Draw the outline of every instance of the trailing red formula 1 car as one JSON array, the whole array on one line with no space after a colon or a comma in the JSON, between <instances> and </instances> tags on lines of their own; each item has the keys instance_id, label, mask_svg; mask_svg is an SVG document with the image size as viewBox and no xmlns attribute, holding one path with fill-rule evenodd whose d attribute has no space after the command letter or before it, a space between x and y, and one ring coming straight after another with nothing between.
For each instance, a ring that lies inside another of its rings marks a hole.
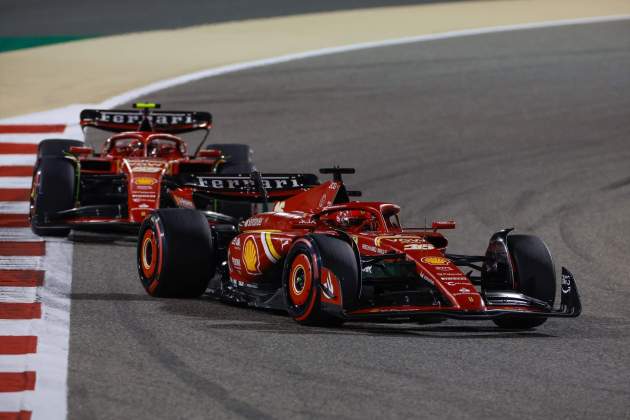
<instances>
[{"instance_id":1,"label":"trailing red formula 1 car","mask_svg":"<svg viewBox=\"0 0 630 420\"><path fill-rule=\"evenodd\" d=\"M341 173L354 173L351 169L330 168L321 171L333 174L333 180L317 185L315 175L262 175L254 173L252 177L218 178L208 177L192 188L212 196L267 202L276 201L273 211L260 213L237 225L208 224L202 214L191 210L177 209L158 210L144 221L139 233L137 261L140 278L149 295L161 297L197 297L206 291L225 300L260 307L286 310L297 322L314 325L333 325L348 321L399 321L436 322L447 318L470 319L492 319L499 327L525 329L541 325L549 317L576 317L582 312L579 296L572 274L563 267L559 308L554 309L556 286L554 266L546 245L536 236L514 234L508 229L493 234L484 257L447 254L447 239L438 231L455 227L454 222L434 222L431 228L403 229L398 220L399 207L390 203L349 201L354 192L347 191L341 178Z\"/></svg>"},{"instance_id":2,"label":"trailing red formula 1 car","mask_svg":"<svg viewBox=\"0 0 630 420\"><path fill-rule=\"evenodd\" d=\"M38 235L65 236L73 229L136 231L145 217L155 209L177 207L205 210L207 218L231 222L252 215L252 205L248 203L226 203L198 197L184 185L200 175L249 173L254 169L249 146L239 144L215 144L201 150L212 124L211 114L204 112L180 111L153 111L160 106L156 104L135 104L136 110L83 110L79 121L86 134L86 143L77 140L47 139L40 142L33 178L30 205L30 218L32 229ZM192 140L187 143L179 136L197 134L196 145ZM103 142L95 137L97 132L109 135ZM101 147L100 152L95 153L94 147Z\"/></svg>"}]
</instances>

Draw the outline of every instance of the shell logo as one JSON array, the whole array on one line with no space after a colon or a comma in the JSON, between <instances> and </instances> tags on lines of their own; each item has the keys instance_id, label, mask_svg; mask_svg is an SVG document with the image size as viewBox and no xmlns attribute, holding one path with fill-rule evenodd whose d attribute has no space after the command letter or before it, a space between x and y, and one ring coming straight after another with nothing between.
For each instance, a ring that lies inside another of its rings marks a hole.
<instances>
[{"instance_id":1,"label":"shell logo","mask_svg":"<svg viewBox=\"0 0 630 420\"><path fill-rule=\"evenodd\" d=\"M145 177L135 178L134 182L136 185L147 186L154 185L157 181L156 179L152 178Z\"/></svg>"},{"instance_id":2,"label":"shell logo","mask_svg":"<svg viewBox=\"0 0 630 420\"><path fill-rule=\"evenodd\" d=\"M431 256L427 257L424 257L420 260L424 263L426 263L432 265L446 265L450 262L447 258L436 256Z\"/></svg>"},{"instance_id":3,"label":"shell logo","mask_svg":"<svg viewBox=\"0 0 630 420\"><path fill-rule=\"evenodd\" d=\"M246 240L243 247L242 257L246 270L250 273L259 273L259 261L258 250L253 237L249 236Z\"/></svg>"}]
</instances>

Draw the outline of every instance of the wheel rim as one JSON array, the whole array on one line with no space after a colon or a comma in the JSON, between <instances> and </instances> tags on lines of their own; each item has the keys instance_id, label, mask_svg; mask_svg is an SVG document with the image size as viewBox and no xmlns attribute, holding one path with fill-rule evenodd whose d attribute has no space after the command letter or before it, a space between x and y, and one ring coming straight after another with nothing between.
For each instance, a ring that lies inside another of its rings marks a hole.
<instances>
[{"instance_id":1,"label":"wheel rim","mask_svg":"<svg viewBox=\"0 0 630 420\"><path fill-rule=\"evenodd\" d=\"M158 257L157 252L157 246L154 232L149 228L143 235L141 251L141 264L143 273L146 278L151 278L155 272Z\"/></svg>"},{"instance_id":2,"label":"wheel rim","mask_svg":"<svg viewBox=\"0 0 630 420\"><path fill-rule=\"evenodd\" d=\"M289 293L291 301L293 304L298 306L303 305L307 302L312 286L312 270L310 260L303 254L299 254L293 261L290 274L289 283Z\"/></svg>"}]
</instances>

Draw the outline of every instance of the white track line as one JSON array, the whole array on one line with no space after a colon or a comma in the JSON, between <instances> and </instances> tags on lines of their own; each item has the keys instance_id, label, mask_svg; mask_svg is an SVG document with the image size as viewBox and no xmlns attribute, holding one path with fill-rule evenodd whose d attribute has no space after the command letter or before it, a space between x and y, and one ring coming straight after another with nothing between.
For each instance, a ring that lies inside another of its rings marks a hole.
<instances>
[{"instance_id":1,"label":"white track line","mask_svg":"<svg viewBox=\"0 0 630 420\"><path fill-rule=\"evenodd\" d=\"M36 154L0 154L0 166L23 166L28 165L33 166L35 162L36 158Z\"/></svg>"},{"instance_id":2,"label":"white track line","mask_svg":"<svg viewBox=\"0 0 630 420\"><path fill-rule=\"evenodd\" d=\"M38 144L42 140L46 138L55 138L55 134L49 133L38 133L34 134L0 134L0 141L4 143L9 143L32 144ZM61 133L57 133L57 137L62 138Z\"/></svg>"},{"instance_id":3,"label":"white track line","mask_svg":"<svg viewBox=\"0 0 630 420\"><path fill-rule=\"evenodd\" d=\"M69 309L69 299L72 262L72 245L65 241L48 241L46 248L46 257L0 256L0 269L46 269L46 283L44 287L0 287L0 303L25 303L42 302L42 318L29 320L0 320L0 335L35 335L38 340L37 353L25 355L0 355L0 372L13 372L34 371L37 375L35 391L8 393L0 393L0 412L17 412L21 410L32 411L32 419L65 419L67 414L66 400L67 394L66 390L68 363ZM0 228L0 241L42 241L28 228ZM55 138L64 137L59 133L0 135L0 142L27 143L36 143L45 138ZM0 154L0 166L34 165L35 154ZM0 214L28 214L29 203L25 201L12 202L0 201ZM0 188L31 188L31 177L0 177Z\"/></svg>"},{"instance_id":4,"label":"white track line","mask_svg":"<svg viewBox=\"0 0 630 420\"><path fill-rule=\"evenodd\" d=\"M28 214L30 205L28 201L24 201L10 202L0 201L0 213L19 214Z\"/></svg>"},{"instance_id":5,"label":"white track line","mask_svg":"<svg viewBox=\"0 0 630 420\"><path fill-rule=\"evenodd\" d=\"M86 108L96 107L96 104L74 104L68 106L47 111L42 111L34 113L1 119L0 124L26 124L26 125L55 123L64 124L69 123L74 125L76 129L68 131L68 126L64 133L39 133L42 138L70 138L83 139L82 131L79 126L78 117L81 111Z\"/></svg>"},{"instance_id":6,"label":"white track line","mask_svg":"<svg viewBox=\"0 0 630 420\"><path fill-rule=\"evenodd\" d=\"M0 286L0 303L32 303L37 301L37 287L22 287Z\"/></svg>"},{"instance_id":7,"label":"white track line","mask_svg":"<svg viewBox=\"0 0 630 420\"><path fill-rule=\"evenodd\" d=\"M33 329L33 323L38 322L42 322L39 320L0 320L0 335L4 336L9 335L9 336L14 335L18 336L25 335L33 335L32 331Z\"/></svg>"},{"instance_id":8,"label":"white track line","mask_svg":"<svg viewBox=\"0 0 630 420\"><path fill-rule=\"evenodd\" d=\"M320 49L230 65L200 71L156 82L140 88L132 90L104 101L97 107L108 108L123 104L139 97L165 89L202 79L254 68L310 58L359 50L447 39L452 38L521 30L535 29L553 27L615 21L630 19L630 15L622 15L620 16L608 16L589 18L571 19L481 28L454 31L425 35L414 36L354 44Z\"/></svg>"},{"instance_id":9,"label":"white track line","mask_svg":"<svg viewBox=\"0 0 630 420\"><path fill-rule=\"evenodd\" d=\"M31 407L25 407L26 401L32 399L35 392L31 391L26 391L24 392L0 393L0 409L5 412L17 412L21 410L29 410Z\"/></svg>"},{"instance_id":10,"label":"white track line","mask_svg":"<svg viewBox=\"0 0 630 420\"><path fill-rule=\"evenodd\" d=\"M566 26L630 20L630 15L614 15L588 18L568 19L530 23L461 30L360 43L319 49L256 60L207 69L160 81L126 92L108 99L98 104L72 104L61 108L2 119L0 123L7 124L47 124L51 122L68 124L63 135L53 134L42 134L42 138L50 137L71 138L80 138L81 130L77 122L77 116L83 108L110 108L129 102L141 96L150 94L158 91L198 80L270 65L305 59L366 49L434 41L446 39L504 32Z\"/></svg>"},{"instance_id":11,"label":"white track line","mask_svg":"<svg viewBox=\"0 0 630 420\"><path fill-rule=\"evenodd\" d=\"M72 251L72 243L65 240L53 240L47 243L47 255L37 260L44 260L43 265L46 269L45 287L24 289L36 289L38 297L42 302L42 320L0 320L0 335L33 335L38 337L37 353L19 356L0 356L0 371L11 372L34 371L37 375L35 391L11 393L0 393L0 411L11 412L22 410L32 411L32 420L65 419L67 415L67 389L70 301L68 297L71 289ZM26 296L27 292L22 292L22 297L15 287L0 287L0 296L12 296L12 301L28 299L33 295ZM29 258L33 261L33 257L10 257L14 258ZM0 267L6 268L4 264L0 261Z\"/></svg>"},{"instance_id":12,"label":"white track line","mask_svg":"<svg viewBox=\"0 0 630 420\"><path fill-rule=\"evenodd\" d=\"M0 372L22 372L30 370L29 367L30 361L33 357L30 355L0 355ZM0 406L0 408L6 408L1 406Z\"/></svg>"},{"instance_id":13,"label":"white track line","mask_svg":"<svg viewBox=\"0 0 630 420\"><path fill-rule=\"evenodd\" d=\"M43 263L43 257L21 256L0 256L0 268L5 269L27 269L29 270L42 269Z\"/></svg>"},{"instance_id":14,"label":"white track line","mask_svg":"<svg viewBox=\"0 0 630 420\"><path fill-rule=\"evenodd\" d=\"M0 177L0 188L19 188L21 189L26 188L30 189L32 180L31 177Z\"/></svg>"},{"instance_id":15,"label":"white track line","mask_svg":"<svg viewBox=\"0 0 630 420\"><path fill-rule=\"evenodd\" d=\"M40 241L41 237L38 236L33 233L30 228L8 228L4 229L0 229L0 241Z\"/></svg>"},{"instance_id":16,"label":"white track line","mask_svg":"<svg viewBox=\"0 0 630 420\"><path fill-rule=\"evenodd\" d=\"M65 419L67 414L67 389L70 307L70 300L73 259L73 244L66 240L47 241L47 253L44 259L44 264L46 271L45 286L38 288L38 295L43 304L42 322L33 322L33 334L38 337L38 349L36 357L31 358L30 369L37 372L37 384L34 398L29 398L27 407L33 411L33 420L44 419L48 420Z\"/></svg>"}]
</instances>

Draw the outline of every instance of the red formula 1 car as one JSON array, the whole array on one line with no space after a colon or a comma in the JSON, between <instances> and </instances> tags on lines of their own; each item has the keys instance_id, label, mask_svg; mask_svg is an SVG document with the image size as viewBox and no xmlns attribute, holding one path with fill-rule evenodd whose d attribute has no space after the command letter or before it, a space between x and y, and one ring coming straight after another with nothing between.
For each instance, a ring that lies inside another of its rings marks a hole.
<instances>
[{"instance_id":1,"label":"red formula 1 car","mask_svg":"<svg viewBox=\"0 0 630 420\"><path fill-rule=\"evenodd\" d=\"M510 229L499 231L492 236L484 257L447 254L447 239L438 231L455 228L454 222L433 222L432 228L406 229L399 224L399 207L391 203L349 201L354 192L346 190L341 178L341 173L354 173L352 169L329 168L321 171L334 174L333 180L318 185L313 175L253 175L252 179L207 177L192 188L210 196L276 202L273 211L260 213L237 225L208 224L202 214L191 210L175 209L158 210L144 221L139 234L137 261L141 281L149 294L164 297L196 297L207 291L222 299L260 307L286 310L298 323L332 326L347 321L399 321L436 322L447 318L470 319L492 319L499 327L525 329L541 325L548 317L577 317L582 309L576 285L570 272L562 268L560 308L554 308L556 286L554 266L546 245L538 237L511 233Z\"/></svg>"},{"instance_id":2,"label":"red formula 1 car","mask_svg":"<svg viewBox=\"0 0 630 420\"><path fill-rule=\"evenodd\" d=\"M38 235L65 236L73 229L136 231L146 216L156 209L174 207L204 210L209 219L235 222L234 218L244 218L252 215L252 205L245 203L225 203L196 196L185 184L204 174L227 174L250 173L254 168L251 159L251 150L247 145L231 144L211 145L201 150L212 124L211 114L204 112L178 111L154 111L158 104L135 104L136 110L82 110L80 123L86 134L86 143L77 140L47 139L40 142L33 178L30 205L30 218L32 229ZM105 132L108 137L102 141L97 134ZM192 135L187 144L182 135ZM93 150L97 147L102 149L97 153Z\"/></svg>"}]
</instances>

